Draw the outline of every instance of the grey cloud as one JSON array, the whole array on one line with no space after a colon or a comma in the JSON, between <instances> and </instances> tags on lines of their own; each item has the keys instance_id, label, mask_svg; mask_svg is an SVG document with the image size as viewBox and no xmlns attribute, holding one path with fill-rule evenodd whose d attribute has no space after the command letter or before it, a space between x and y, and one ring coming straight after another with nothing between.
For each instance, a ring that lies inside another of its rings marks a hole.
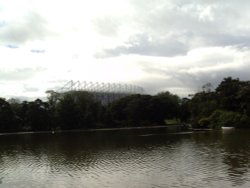
<instances>
[{"instance_id":1,"label":"grey cloud","mask_svg":"<svg viewBox=\"0 0 250 188\"><path fill-rule=\"evenodd\" d=\"M48 87L47 90L60 91L65 85L66 84L70 81L68 80L53 80L46 82L48 83Z\"/></svg>"},{"instance_id":2,"label":"grey cloud","mask_svg":"<svg viewBox=\"0 0 250 188\"><path fill-rule=\"evenodd\" d=\"M63 85L61 84L65 84L70 80L50 80L52 81L48 81L48 83L53 84L58 84Z\"/></svg>"},{"instance_id":3,"label":"grey cloud","mask_svg":"<svg viewBox=\"0 0 250 188\"><path fill-rule=\"evenodd\" d=\"M136 84L141 86L145 89L146 93L153 94L155 94L162 91L169 91L179 95L179 96L184 97L188 97L189 94L193 94L197 92L201 91L203 85L209 82L210 83L212 84L215 89L221 81L226 77L230 76L234 78L239 78L242 80L250 80L249 72L243 67L242 67L240 71L238 70L229 69L222 72L219 71L215 72L210 72L197 74L183 73L176 73L172 74L169 72L165 74L169 76L163 76L160 78L149 77L143 80L140 80L136 82Z\"/></svg>"},{"instance_id":4,"label":"grey cloud","mask_svg":"<svg viewBox=\"0 0 250 188\"><path fill-rule=\"evenodd\" d=\"M44 68L39 67L35 68L19 68L12 70L6 70L0 69L0 80L9 81L15 81L26 80L34 76L36 73L41 72L47 70Z\"/></svg>"},{"instance_id":5,"label":"grey cloud","mask_svg":"<svg viewBox=\"0 0 250 188\"><path fill-rule=\"evenodd\" d=\"M147 93L155 94L161 91L170 91L179 95L183 97L187 97L190 93L191 94L201 91L203 85L209 82L216 88L221 81L226 77L230 76L234 78L239 78L242 80L250 80L249 68L250 64L249 57L249 52L245 51L241 56L237 55L230 51L225 54L225 52L219 53L213 52L215 53L210 53L209 57L201 57L201 59L194 59L194 62L183 61L178 64L174 65L162 64L157 64L157 60L155 60L155 63L143 62L140 63L140 68L147 76L141 80L137 80L137 84L143 86ZM237 63L237 58L239 59Z\"/></svg>"},{"instance_id":6,"label":"grey cloud","mask_svg":"<svg viewBox=\"0 0 250 188\"><path fill-rule=\"evenodd\" d=\"M187 51L187 47L181 42L172 38L150 38L149 36L145 35L137 35L132 37L129 41L127 41L125 45L119 46L113 49L105 49L100 56L103 57L117 56L127 54L137 54L141 55L158 56L171 56L182 55L186 53Z\"/></svg>"},{"instance_id":7,"label":"grey cloud","mask_svg":"<svg viewBox=\"0 0 250 188\"><path fill-rule=\"evenodd\" d=\"M236 45L241 44L249 46L249 28L245 26L248 22L248 18L249 12L246 6L249 7L250 3L244 3L243 5L238 1L229 1L228 0L226 4L224 1L209 1L209 3L205 3L200 1L193 1L192 3L188 3L183 1L178 1L182 3L179 7L174 1L173 7L169 8L169 6L163 6L158 12L158 10L148 15L148 17L142 18L142 22L144 23L145 27L148 31L156 34L156 35L165 33L169 30L174 33L178 33L177 38L183 38L187 44L192 45L193 41L200 40L201 43L196 46L200 46L217 45L221 46L230 45ZM210 9L208 15L203 18L201 16L206 9Z\"/></svg>"},{"instance_id":8,"label":"grey cloud","mask_svg":"<svg viewBox=\"0 0 250 188\"><path fill-rule=\"evenodd\" d=\"M24 84L23 89L24 87L24 92L35 92L39 91L39 88L30 86L26 84Z\"/></svg>"},{"instance_id":9,"label":"grey cloud","mask_svg":"<svg viewBox=\"0 0 250 188\"><path fill-rule=\"evenodd\" d=\"M245 67L241 67L240 70L232 69L233 68L226 69L222 71L217 71L195 74L191 74L185 73L177 75L177 76L173 78L179 80L183 83L185 83L185 86L188 86L188 88L192 88L192 89L194 92L201 91L201 86L209 82L210 83L216 88L221 81L226 77L230 76L234 78L239 78L242 80L250 80L249 72L245 70L247 68Z\"/></svg>"},{"instance_id":10,"label":"grey cloud","mask_svg":"<svg viewBox=\"0 0 250 188\"><path fill-rule=\"evenodd\" d=\"M242 14L238 14L239 9L235 9L230 6L224 6L220 3L221 4L216 4L211 7L211 12L212 20L209 20L209 18L203 20L198 16L201 14L202 10L207 8L203 4L190 6L190 4L183 4L181 8L177 6L171 8L165 7L160 11L150 16L144 20L145 24L145 28L150 32L155 33L156 35L165 33L170 30L178 35L175 37L184 39L187 44L192 44L193 41L197 39L201 40L200 46L214 45L218 45L222 46L227 45L232 45L244 43L246 39L249 41L249 29L245 30L243 29L248 22L245 16L250 13ZM240 24L239 19L246 21Z\"/></svg>"},{"instance_id":11,"label":"grey cloud","mask_svg":"<svg viewBox=\"0 0 250 188\"><path fill-rule=\"evenodd\" d=\"M6 26L6 22L4 21L0 21L0 27L2 27Z\"/></svg>"},{"instance_id":12,"label":"grey cloud","mask_svg":"<svg viewBox=\"0 0 250 188\"><path fill-rule=\"evenodd\" d=\"M117 46L112 49L105 49L96 56L103 57L117 56L124 54L134 54L154 56L168 56L168 57L185 54L186 52L196 48L207 46L229 46L250 47L250 35L249 37L250 28L246 27L249 21L250 14L248 8L250 6L250 2L232 0L226 1L217 1L213 0L209 1L193 1L179 0L161 1L140 0L136 1L131 1L131 6L136 10L131 19L130 22L124 22L124 26L126 24L137 29L137 33L144 33L141 35L135 34L122 44ZM109 23L107 20L106 24L109 28ZM108 33L112 35L112 31ZM106 31L105 26L103 30ZM117 28L116 26L111 28Z\"/></svg>"},{"instance_id":13,"label":"grey cloud","mask_svg":"<svg viewBox=\"0 0 250 188\"><path fill-rule=\"evenodd\" d=\"M154 94L160 91L168 90L173 91L182 90L182 96L186 96L201 90L201 86L209 82L215 87L226 77L230 76L244 80L250 80L249 68L250 64L248 61L250 45L250 34L249 20L250 14L249 9L250 5L250 1L240 0L227 0L229 1L215 0L204 1L196 0L159 0L159 1L145 0L131 1L131 5L135 11L132 16L131 22L125 22L128 26L136 30L134 35L130 36L128 40L117 46L111 49L105 49L99 54L99 57L109 57L130 54L136 54L144 56L160 56L171 57L175 63L174 56L186 54L187 61L180 58L182 62L174 64L168 60L165 67L160 64L157 68L157 60L148 59L149 62L142 62L139 67L147 76L141 80L137 80L135 84L143 86L148 93ZM207 54L198 50L192 53L197 59L189 57L189 52L199 48L204 49ZM221 50L224 46L233 47L234 50ZM208 52L210 47L219 47L213 49L212 52ZM240 53L246 53L244 56Z\"/></svg>"},{"instance_id":14,"label":"grey cloud","mask_svg":"<svg viewBox=\"0 0 250 188\"><path fill-rule=\"evenodd\" d=\"M118 19L113 17L109 17L105 16L107 17L97 18L93 20L92 21L97 32L102 35L107 36L113 36L117 35L118 30L120 25L121 25L122 21L120 20L123 18Z\"/></svg>"},{"instance_id":15,"label":"grey cloud","mask_svg":"<svg viewBox=\"0 0 250 188\"><path fill-rule=\"evenodd\" d=\"M17 45L8 44L7 46L6 44L6 47L14 49L19 48Z\"/></svg>"},{"instance_id":16,"label":"grey cloud","mask_svg":"<svg viewBox=\"0 0 250 188\"><path fill-rule=\"evenodd\" d=\"M35 12L30 12L28 13L27 13L26 17L22 18L21 17L19 21L6 22L2 27L0 31L0 35L1 41L2 43L13 44L15 45L24 43L28 41L35 40L44 40L49 33L50 33L47 27L47 24L45 20L42 16Z\"/></svg>"},{"instance_id":17,"label":"grey cloud","mask_svg":"<svg viewBox=\"0 0 250 188\"><path fill-rule=\"evenodd\" d=\"M43 49L31 49L30 52L35 53L45 53L45 50Z\"/></svg>"},{"instance_id":18,"label":"grey cloud","mask_svg":"<svg viewBox=\"0 0 250 188\"><path fill-rule=\"evenodd\" d=\"M242 35L240 32L238 35L228 34L224 34L220 33L222 34L209 34L203 35L204 38L211 39L215 39L213 40L208 40L206 41L207 45L222 46L231 46L246 47L250 47L250 36L248 35Z\"/></svg>"}]
</instances>

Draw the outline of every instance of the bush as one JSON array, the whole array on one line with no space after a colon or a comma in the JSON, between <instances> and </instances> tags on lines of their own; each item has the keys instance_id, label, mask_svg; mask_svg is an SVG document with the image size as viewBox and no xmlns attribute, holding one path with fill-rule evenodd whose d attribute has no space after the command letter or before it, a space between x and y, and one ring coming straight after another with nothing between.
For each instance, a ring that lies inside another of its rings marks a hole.
<instances>
[{"instance_id":1,"label":"bush","mask_svg":"<svg viewBox=\"0 0 250 188\"><path fill-rule=\"evenodd\" d=\"M201 118L198 123L201 128L208 128L210 124L210 118L208 117L203 117L205 118Z\"/></svg>"},{"instance_id":2,"label":"bush","mask_svg":"<svg viewBox=\"0 0 250 188\"><path fill-rule=\"evenodd\" d=\"M239 113L230 111L223 111L223 113L221 113L219 120L219 125L220 123L221 127L238 127L238 126L240 123L241 115Z\"/></svg>"},{"instance_id":3,"label":"bush","mask_svg":"<svg viewBox=\"0 0 250 188\"><path fill-rule=\"evenodd\" d=\"M200 127L205 128L207 127L215 129L219 129L222 127L228 127L245 128L250 127L250 119L247 115L238 113L236 112L219 110L215 110L209 117L204 117L199 120L199 122L198 122Z\"/></svg>"}]
</instances>

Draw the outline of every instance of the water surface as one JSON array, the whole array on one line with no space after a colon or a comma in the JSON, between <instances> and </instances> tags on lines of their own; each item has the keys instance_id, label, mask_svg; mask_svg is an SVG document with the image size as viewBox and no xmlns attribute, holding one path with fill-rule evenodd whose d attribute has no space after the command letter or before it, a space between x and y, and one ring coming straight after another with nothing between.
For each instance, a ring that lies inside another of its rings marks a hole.
<instances>
[{"instance_id":1,"label":"water surface","mask_svg":"<svg viewBox=\"0 0 250 188\"><path fill-rule=\"evenodd\" d=\"M231 133L213 132L195 133L167 134L163 129L159 132L147 130L148 131L138 130L134 131L128 130L123 131L75 132L70 133L11 135L0 136L0 187L45 187L51 188L75 187L73 188L92 187L130 188L174 187L250 187L250 131L236 131Z\"/></svg>"}]
</instances>

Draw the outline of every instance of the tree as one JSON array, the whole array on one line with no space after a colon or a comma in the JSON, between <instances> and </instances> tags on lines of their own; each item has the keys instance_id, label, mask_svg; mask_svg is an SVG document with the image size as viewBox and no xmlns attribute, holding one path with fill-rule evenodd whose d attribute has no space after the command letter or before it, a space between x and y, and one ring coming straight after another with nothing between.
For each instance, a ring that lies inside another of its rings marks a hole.
<instances>
[{"instance_id":1,"label":"tree","mask_svg":"<svg viewBox=\"0 0 250 188\"><path fill-rule=\"evenodd\" d=\"M190 101L191 100L187 98L183 98L182 100L181 98L180 108L180 112L179 116L181 121L184 122L188 122L190 119L191 114L190 111L189 107Z\"/></svg>"},{"instance_id":2,"label":"tree","mask_svg":"<svg viewBox=\"0 0 250 188\"><path fill-rule=\"evenodd\" d=\"M172 94L168 92L164 92L159 94L155 96L145 95L140 95L140 94L128 96L114 102L110 105L108 110L111 114L111 118L116 126L130 126L153 125L160 125L164 124L164 120L167 118L179 117L179 110L180 100L177 96Z\"/></svg>"},{"instance_id":3,"label":"tree","mask_svg":"<svg viewBox=\"0 0 250 188\"><path fill-rule=\"evenodd\" d=\"M129 98L130 99L126 105L124 109L126 120L128 125L131 126L135 126L148 125L153 123L152 119L152 115L154 114L150 114L150 109L148 108L151 102L152 97L148 95L134 95Z\"/></svg>"},{"instance_id":4,"label":"tree","mask_svg":"<svg viewBox=\"0 0 250 188\"><path fill-rule=\"evenodd\" d=\"M248 81L244 82L243 82L241 87L236 97L238 98L236 99L240 102L239 106L240 106L238 110L239 110L239 112L243 113L250 117L250 82Z\"/></svg>"},{"instance_id":5,"label":"tree","mask_svg":"<svg viewBox=\"0 0 250 188\"><path fill-rule=\"evenodd\" d=\"M8 132L15 131L17 127L15 123L15 117L10 105L4 98L0 98L0 131L3 132Z\"/></svg>"},{"instance_id":6,"label":"tree","mask_svg":"<svg viewBox=\"0 0 250 188\"><path fill-rule=\"evenodd\" d=\"M51 122L50 128L53 130L57 129L58 127L59 129L59 118L56 110L57 104L58 104L60 100L61 94L52 90L48 90L45 92L49 95L47 96L49 107L49 111Z\"/></svg>"},{"instance_id":7,"label":"tree","mask_svg":"<svg viewBox=\"0 0 250 188\"><path fill-rule=\"evenodd\" d=\"M14 121L15 127L15 131L21 131L22 129L22 121L21 114L22 108L22 104L20 100L15 98L12 98L7 101L9 104L11 108L14 115Z\"/></svg>"},{"instance_id":8,"label":"tree","mask_svg":"<svg viewBox=\"0 0 250 188\"><path fill-rule=\"evenodd\" d=\"M207 117L213 113L218 107L217 97L216 93L212 92L207 93L203 92L198 92L200 93L196 93L188 103L189 108L191 116L191 122L194 127L195 127L199 126L199 122L201 118Z\"/></svg>"},{"instance_id":9,"label":"tree","mask_svg":"<svg viewBox=\"0 0 250 188\"><path fill-rule=\"evenodd\" d=\"M237 127L245 127L249 126L250 104L250 81L240 81L238 78L234 79L230 77L227 77L220 83L214 92L204 92L196 93L190 101L189 106L192 118L192 122L193 126L198 126L205 127L208 125L212 128L219 128L222 126L229 126L229 125Z\"/></svg>"},{"instance_id":10,"label":"tree","mask_svg":"<svg viewBox=\"0 0 250 188\"><path fill-rule=\"evenodd\" d=\"M168 92L162 92L153 97L157 100L158 100L159 105L158 103L159 108L160 108L158 113L161 113L163 118L175 118L179 117L180 109L180 105L181 101L179 97L177 95L171 94L171 93L167 91Z\"/></svg>"},{"instance_id":11,"label":"tree","mask_svg":"<svg viewBox=\"0 0 250 188\"><path fill-rule=\"evenodd\" d=\"M57 105L57 110L58 116L60 120L62 129L78 129L95 128L99 122L100 120L100 114L102 109L100 103L94 100L93 96L87 92L83 91L72 91L74 92L70 92L63 94Z\"/></svg>"},{"instance_id":12,"label":"tree","mask_svg":"<svg viewBox=\"0 0 250 188\"><path fill-rule=\"evenodd\" d=\"M202 86L202 91L206 93L209 93L213 91L214 89L213 85L209 82L205 84Z\"/></svg>"},{"instance_id":13,"label":"tree","mask_svg":"<svg viewBox=\"0 0 250 188\"><path fill-rule=\"evenodd\" d=\"M71 129L78 128L79 124L79 118L80 114L74 99L72 95L66 94L60 101L57 106L57 110L60 121L60 125L62 129Z\"/></svg>"},{"instance_id":14,"label":"tree","mask_svg":"<svg viewBox=\"0 0 250 188\"><path fill-rule=\"evenodd\" d=\"M216 94L218 95L220 108L231 111L237 111L239 108L240 101L238 100L237 96L241 88L242 84L242 81L241 83L237 77L237 79L233 79L230 77L226 77L228 78L224 78L224 79L219 85L216 89Z\"/></svg>"},{"instance_id":15,"label":"tree","mask_svg":"<svg viewBox=\"0 0 250 188\"><path fill-rule=\"evenodd\" d=\"M50 117L49 104L46 102L41 101L43 100L37 99L35 101L29 102L24 102L23 105L25 114L25 124L32 130L42 131L49 130L50 128L51 121Z\"/></svg>"},{"instance_id":16,"label":"tree","mask_svg":"<svg viewBox=\"0 0 250 188\"><path fill-rule=\"evenodd\" d=\"M125 97L113 102L113 103L108 106L108 112L110 113L110 117L112 121L112 124L117 127L124 126L136 126L147 125L151 123L151 118L148 107L150 103L152 97L148 95L144 95L136 94L137 95L132 95Z\"/></svg>"}]
</instances>

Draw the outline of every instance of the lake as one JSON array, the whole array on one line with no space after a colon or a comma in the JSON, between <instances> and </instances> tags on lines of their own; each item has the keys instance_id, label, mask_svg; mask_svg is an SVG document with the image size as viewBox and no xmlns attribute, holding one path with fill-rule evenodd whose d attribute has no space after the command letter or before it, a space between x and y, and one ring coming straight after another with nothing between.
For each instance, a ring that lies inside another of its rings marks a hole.
<instances>
[{"instance_id":1,"label":"lake","mask_svg":"<svg viewBox=\"0 0 250 188\"><path fill-rule=\"evenodd\" d=\"M62 188L66 187L79 188L109 187L114 188L119 188L186 187L210 187L250 187L250 130L244 130L225 133L220 131L187 133L168 133L163 129L157 130L133 130L111 131L57 133L53 134L49 133L16 135L0 135L0 188L5 187L25 187Z\"/></svg>"}]
</instances>

